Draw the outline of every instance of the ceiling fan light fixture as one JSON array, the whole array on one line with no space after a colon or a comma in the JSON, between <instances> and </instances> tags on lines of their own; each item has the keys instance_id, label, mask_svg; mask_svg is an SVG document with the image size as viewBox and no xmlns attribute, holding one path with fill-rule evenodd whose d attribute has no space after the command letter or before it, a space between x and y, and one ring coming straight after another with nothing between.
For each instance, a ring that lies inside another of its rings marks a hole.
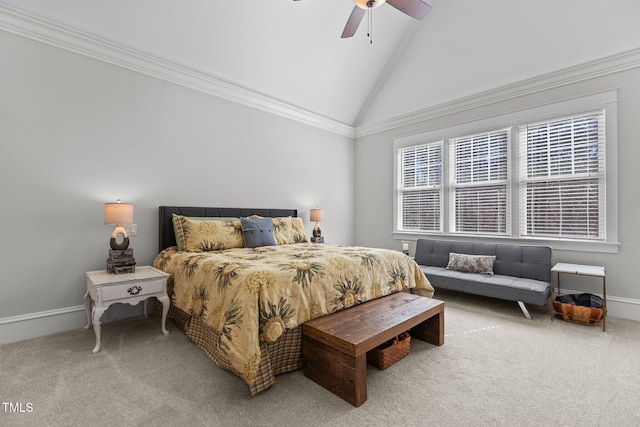
<instances>
[{"instance_id":1,"label":"ceiling fan light fixture","mask_svg":"<svg viewBox=\"0 0 640 427\"><path fill-rule=\"evenodd\" d=\"M380 6L386 2L386 0L354 0L355 3L359 8L367 10L368 9L372 9L376 8Z\"/></svg>"}]
</instances>

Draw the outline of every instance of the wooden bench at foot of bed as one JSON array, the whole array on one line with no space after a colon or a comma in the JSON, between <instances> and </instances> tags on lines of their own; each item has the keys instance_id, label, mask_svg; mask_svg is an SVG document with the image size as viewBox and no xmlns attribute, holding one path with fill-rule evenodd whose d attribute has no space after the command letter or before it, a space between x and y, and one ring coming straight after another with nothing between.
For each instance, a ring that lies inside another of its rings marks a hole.
<instances>
[{"instance_id":1,"label":"wooden bench at foot of bed","mask_svg":"<svg viewBox=\"0 0 640 427\"><path fill-rule=\"evenodd\" d=\"M303 363L304 375L355 406L361 406L367 399L366 380L366 352L410 329L412 337L440 346L444 344L444 302L404 292L400 292L359 305L343 311L309 321L303 324Z\"/></svg>"}]
</instances>

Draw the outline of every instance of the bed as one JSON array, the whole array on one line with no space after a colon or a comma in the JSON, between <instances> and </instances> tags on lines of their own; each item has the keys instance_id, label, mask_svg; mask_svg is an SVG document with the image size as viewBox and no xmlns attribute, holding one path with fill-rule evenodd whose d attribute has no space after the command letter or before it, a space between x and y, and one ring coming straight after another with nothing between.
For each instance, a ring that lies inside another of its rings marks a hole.
<instances>
[{"instance_id":1,"label":"bed","mask_svg":"<svg viewBox=\"0 0 640 427\"><path fill-rule=\"evenodd\" d=\"M392 250L309 243L297 211L289 209L254 209L160 206L159 211L159 252L154 261L153 266L171 274L167 289L171 300L169 318L217 365L238 375L247 383L252 396L266 389L275 382L276 375L302 368L302 341L301 326L305 321L349 308L360 303L401 291L409 291L428 297L433 296L433 288L415 262L401 252Z\"/></svg>"}]
</instances>

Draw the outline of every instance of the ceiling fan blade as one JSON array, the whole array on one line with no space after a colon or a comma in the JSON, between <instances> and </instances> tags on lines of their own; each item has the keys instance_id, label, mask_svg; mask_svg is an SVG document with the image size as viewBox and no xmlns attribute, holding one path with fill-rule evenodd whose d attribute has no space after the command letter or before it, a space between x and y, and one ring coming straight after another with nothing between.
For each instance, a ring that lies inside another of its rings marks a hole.
<instances>
[{"instance_id":1,"label":"ceiling fan blade","mask_svg":"<svg viewBox=\"0 0 640 427\"><path fill-rule=\"evenodd\" d=\"M353 36L357 30L360 24L365 13L365 10L355 6L346 24L342 34L341 38L348 38Z\"/></svg>"},{"instance_id":2,"label":"ceiling fan blade","mask_svg":"<svg viewBox=\"0 0 640 427\"><path fill-rule=\"evenodd\" d=\"M420 20L424 18L429 12L431 10L431 6L425 3L421 0L387 0L387 3L404 13L416 19Z\"/></svg>"}]
</instances>

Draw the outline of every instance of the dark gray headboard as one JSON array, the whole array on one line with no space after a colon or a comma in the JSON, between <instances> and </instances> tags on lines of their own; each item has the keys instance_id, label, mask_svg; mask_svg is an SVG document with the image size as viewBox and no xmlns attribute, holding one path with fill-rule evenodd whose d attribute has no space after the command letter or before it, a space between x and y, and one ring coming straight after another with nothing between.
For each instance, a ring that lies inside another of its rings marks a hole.
<instances>
[{"instance_id":1,"label":"dark gray headboard","mask_svg":"<svg viewBox=\"0 0 640 427\"><path fill-rule=\"evenodd\" d=\"M258 215L266 217L283 217L290 216L297 217L297 210L293 209L270 209L248 208L203 207L164 206L163 206L159 206L159 251L172 246L176 245L172 219L172 214L194 217L244 217L252 215Z\"/></svg>"}]
</instances>

